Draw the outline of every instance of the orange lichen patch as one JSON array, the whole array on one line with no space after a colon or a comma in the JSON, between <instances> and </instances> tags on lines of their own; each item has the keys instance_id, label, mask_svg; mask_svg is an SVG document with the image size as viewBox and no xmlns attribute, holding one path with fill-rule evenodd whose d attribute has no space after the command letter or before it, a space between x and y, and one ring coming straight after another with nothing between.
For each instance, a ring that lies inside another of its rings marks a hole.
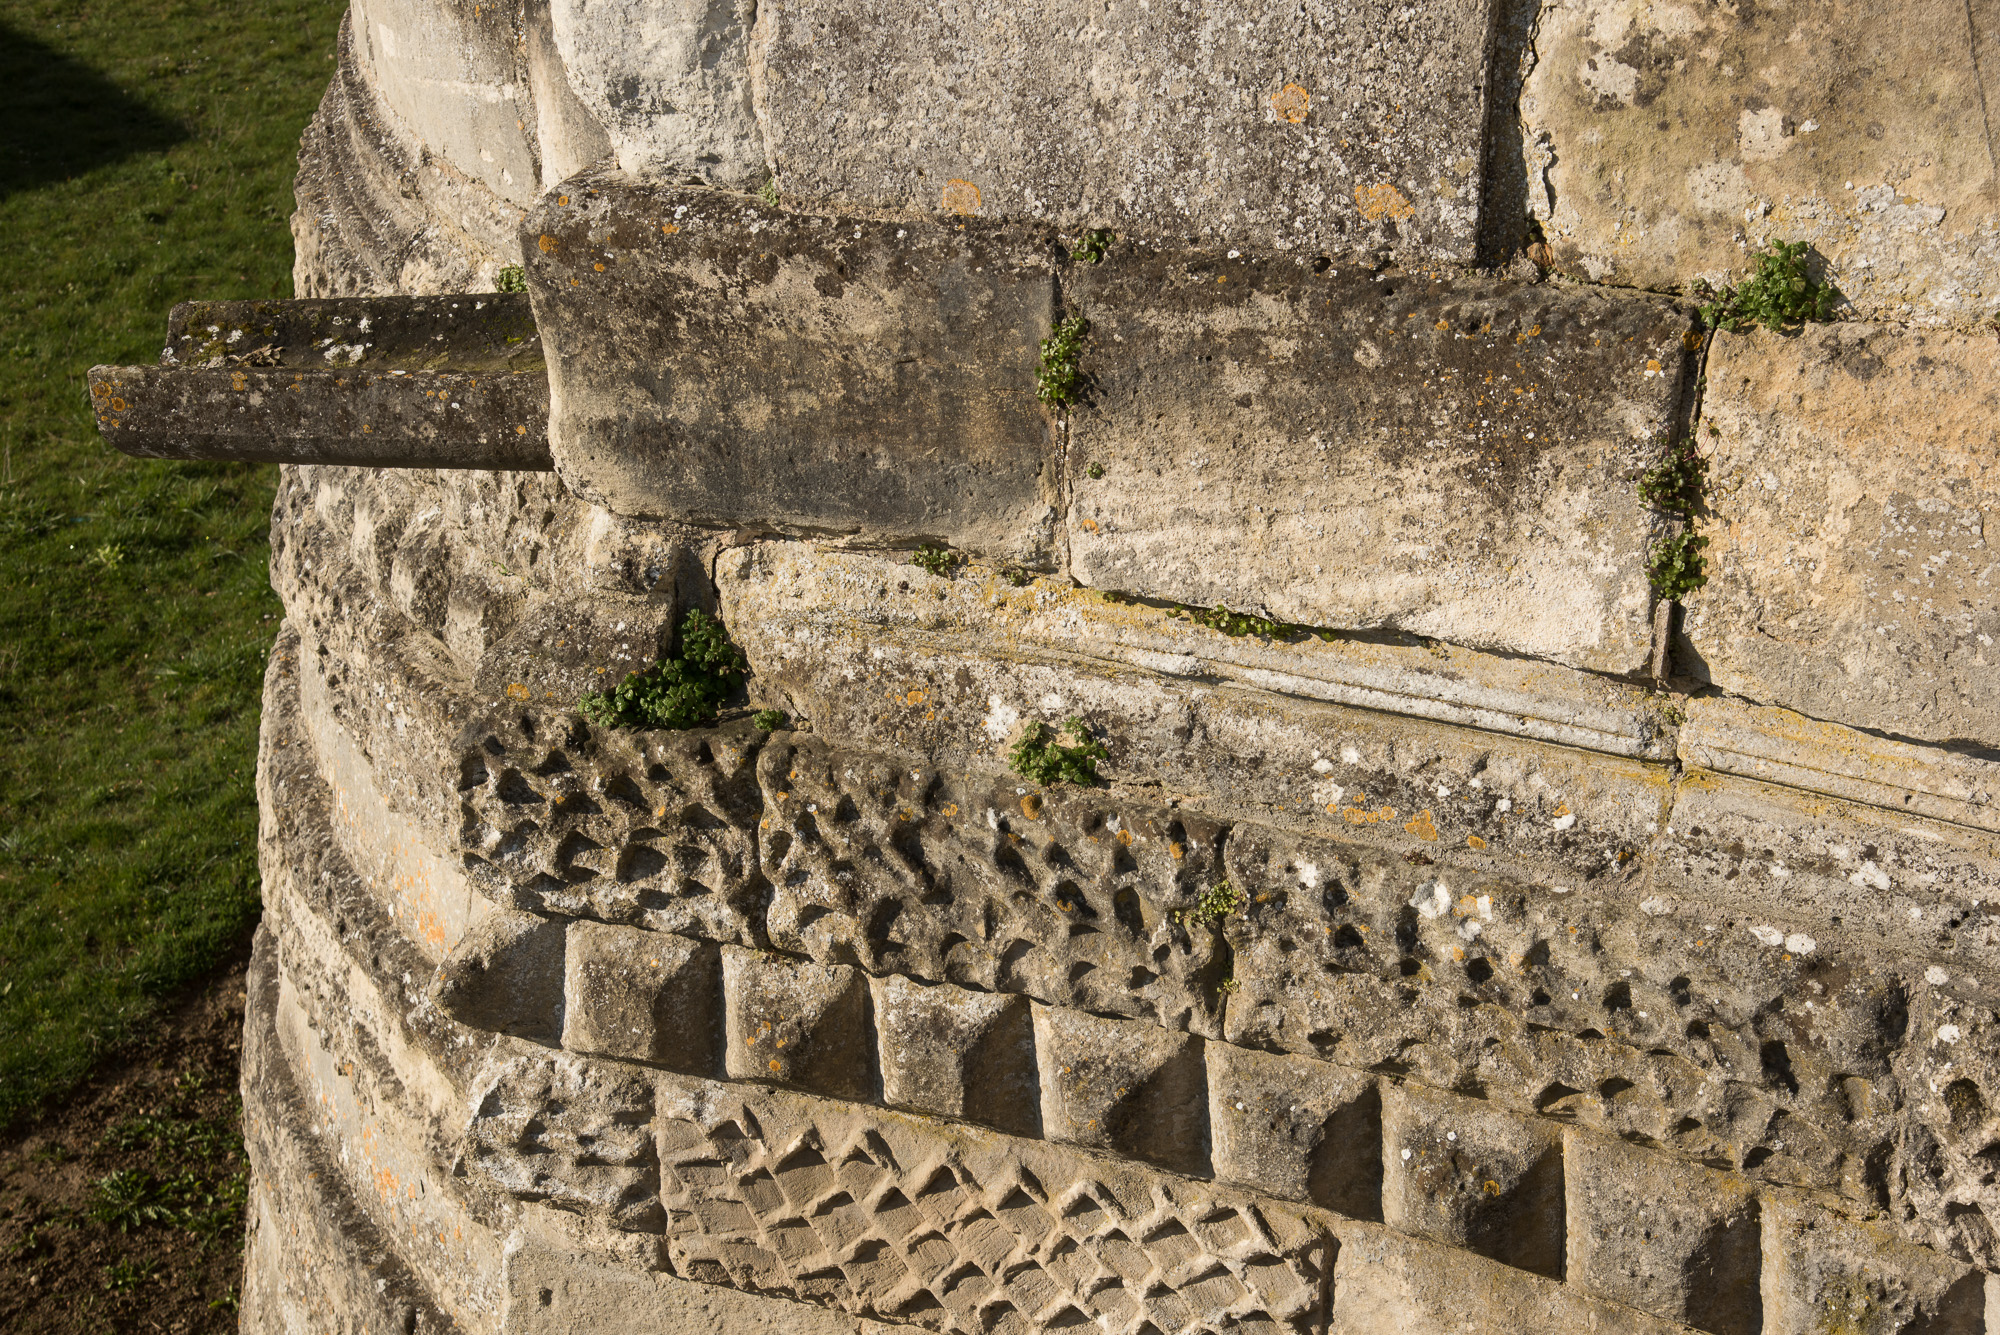
<instances>
[{"instance_id":1,"label":"orange lichen patch","mask_svg":"<svg viewBox=\"0 0 2000 1335\"><path fill-rule=\"evenodd\" d=\"M942 815L948 819L956 817L959 813L959 806L955 803L947 803L940 809Z\"/></svg>"},{"instance_id":2,"label":"orange lichen patch","mask_svg":"<svg viewBox=\"0 0 2000 1335\"><path fill-rule=\"evenodd\" d=\"M1364 219L1373 222L1385 218L1400 220L1414 217L1415 207L1393 184L1385 182L1372 186L1357 186L1355 193L1357 206Z\"/></svg>"},{"instance_id":3,"label":"orange lichen patch","mask_svg":"<svg viewBox=\"0 0 2000 1335\"><path fill-rule=\"evenodd\" d=\"M1311 97L1308 91L1295 83L1286 83L1270 100L1273 108L1282 119L1294 124L1302 123L1307 118Z\"/></svg>"},{"instance_id":4,"label":"orange lichen patch","mask_svg":"<svg viewBox=\"0 0 2000 1335\"><path fill-rule=\"evenodd\" d=\"M1117 832L1117 840L1122 846L1129 847L1133 844L1134 837L1132 833L1129 829L1122 829Z\"/></svg>"},{"instance_id":5,"label":"orange lichen patch","mask_svg":"<svg viewBox=\"0 0 2000 1335\"><path fill-rule=\"evenodd\" d=\"M247 377L241 372L234 372L232 375L232 389L239 391L246 389L247 385Z\"/></svg>"},{"instance_id":6,"label":"orange lichen patch","mask_svg":"<svg viewBox=\"0 0 2000 1335\"><path fill-rule=\"evenodd\" d=\"M1404 825L1405 831L1427 842L1435 842L1439 837L1430 809L1425 809Z\"/></svg>"},{"instance_id":7,"label":"orange lichen patch","mask_svg":"<svg viewBox=\"0 0 2000 1335\"><path fill-rule=\"evenodd\" d=\"M944 184L941 194L941 206L945 211L962 215L976 214L983 203L980 189L971 182L953 177Z\"/></svg>"},{"instance_id":8,"label":"orange lichen patch","mask_svg":"<svg viewBox=\"0 0 2000 1335\"><path fill-rule=\"evenodd\" d=\"M680 229L676 224L670 223L664 223L661 227L662 233L668 235L677 234Z\"/></svg>"},{"instance_id":9,"label":"orange lichen patch","mask_svg":"<svg viewBox=\"0 0 2000 1335\"><path fill-rule=\"evenodd\" d=\"M1468 846L1475 849L1483 849L1487 846L1487 842L1482 837L1475 835L1467 835L1467 842Z\"/></svg>"},{"instance_id":10,"label":"orange lichen patch","mask_svg":"<svg viewBox=\"0 0 2000 1335\"><path fill-rule=\"evenodd\" d=\"M922 689L915 689L908 692L904 697L904 703L913 706L924 702L927 697L926 691Z\"/></svg>"},{"instance_id":11,"label":"orange lichen patch","mask_svg":"<svg viewBox=\"0 0 2000 1335\"><path fill-rule=\"evenodd\" d=\"M539 249L546 254L555 254L559 248L559 240L552 235L544 234L539 237L538 242Z\"/></svg>"},{"instance_id":12,"label":"orange lichen patch","mask_svg":"<svg viewBox=\"0 0 2000 1335\"><path fill-rule=\"evenodd\" d=\"M605 272L605 265L601 263L593 263L593 269L597 272Z\"/></svg>"},{"instance_id":13,"label":"orange lichen patch","mask_svg":"<svg viewBox=\"0 0 2000 1335\"><path fill-rule=\"evenodd\" d=\"M531 698L531 690L524 684L516 682L508 685L505 692L510 699L527 700Z\"/></svg>"},{"instance_id":14,"label":"orange lichen patch","mask_svg":"<svg viewBox=\"0 0 2000 1335\"><path fill-rule=\"evenodd\" d=\"M1397 813L1392 808L1385 806L1373 811L1361 807L1347 808L1339 812L1351 825L1372 824L1394 819Z\"/></svg>"},{"instance_id":15,"label":"orange lichen patch","mask_svg":"<svg viewBox=\"0 0 2000 1335\"><path fill-rule=\"evenodd\" d=\"M560 206L568 206L570 198L566 195L559 195L556 202Z\"/></svg>"},{"instance_id":16,"label":"orange lichen patch","mask_svg":"<svg viewBox=\"0 0 2000 1335\"><path fill-rule=\"evenodd\" d=\"M527 434L527 427L524 425L517 425L516 430L517 435L523 435Z\"/></svg>"},{"instance_id":17,"label":"orange lichen patch","mask_svg":"<svg viewBox=\"0 0 2000 1335\"><path fill-rule=\"evenodd\" d=\"M101 383L91 385L91 392L94 397L103 397L110 393L109 387Z\"/></svg>"},{"instance_id":18,"label":"orange lichen patch","mask_svg":"<svg viewBox=\"0 0 2000 1335\"><path fill-rule=\"evenodd\" d=\"M1039 795L1031 793L1021 796L1020 805L1025 816L1031 820L1038 819L1042 804L1042 800Z\"/></svg>"},{"instance_id":19,"label":"orange lichen patch","mask_svg":"<svg viewBox=\"0 0 2000 1335\"><path fill-rule=\"evenodd\" d=\"M1183 845L1179 843L1169 843L1169 852L1172 860L1178 861L1183 859L1185 851Z\"/></svg>"},{"instance_id":20,"label":"orange lichen patch","mask_svg":"<svg viewBox=\"0 0 2000 1335\"><path fill-rule=\"evenodd\" d=\"M1694 352L1700 349L1703 339L1702 333L1697 330L1689 330L1682 335L1683 346L1687 351Z\"/></svg>"}]
</instances>

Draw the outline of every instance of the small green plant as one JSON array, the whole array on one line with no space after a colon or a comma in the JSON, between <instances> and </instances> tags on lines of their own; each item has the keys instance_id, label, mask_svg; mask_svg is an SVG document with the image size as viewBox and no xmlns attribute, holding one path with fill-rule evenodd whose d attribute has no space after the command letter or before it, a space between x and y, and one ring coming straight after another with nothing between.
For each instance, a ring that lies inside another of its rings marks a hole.
<instances>
[{"instance_id":1,"label":"small green plant","mask_svg":"<svg viewBox=\"0 0 2000 1335\"><path fill-rule=\"evenodd\" d=\"M1665 456L1641 474L1637 484L1638 494L1643 501L1657 508L1686 515L1699 508L1706 501L1708 484L1708 461L1699 454L1692 439L1669 444Z\"/></svg>"},{"instance_id":2,"label":"small green plant","mask_svg":"<svg viewBox=\"0 0 2000 1335\"><path fill-rule=\"evenodd\" d=\"M1009 566L1001 572L1001 578L1009 585L1015 587L1025 587L1031 583L1033 579L1032 574L1024 568L1017 566Z\"/></svg>"},{"instance_id":3,"label":"small green plant","mask_svg":"<svg viewBox=\"0 0 2000 1335\"><path fill-rule=\"evenodd\" d=\"M142 1225L176 1223L177 1212L163 1184L151 1174L137 1169L123 1169L110 1174L95 1183L86 1213L97 1221L127 1233Z\"/></svg>"},{"instance_id":4,"label":"small green plant","mask_svg":"<svg viewBox=\"0 0 2000 1335\"><path fill-rule=\"evenodd\" d=\"M495 279L495 291L505 293L518 293L527 291L524 266L516 264L506 266L499 270Z\"/></svg>"},{"instance_id":5,"label":"small green plant","mask_svg":"<svg viewBox=\"0 0 2000 1335\"><path fill-rule=\"evenodd\" d=\"M770 208L777 209L781 203L774 177L767 177L757 193L760 199Z\"/></svg>"},{"instance_id":6,"label":"small green plant","mask_svg":"<svg viewBox=\"0 0 2000 1335\"><path fill-rule=\"evenodd\" d=\"M961 559L959 555L947 548L933 544L926 544L917 548L911 559L913 564L935 577L948 578Z\"/></svg>"},{"instance_id":7,"label":"small green plant","mask_svg":"<svg viewBox=\"0 0 2000 1335\"><path fill-rule=\"evenodd\" d=\"M1101 263L1105 257L1109 248L1116 240L1115 234L1109 229L1096 229L1084 232L1076 248L1071 252L1072 258L1093 264Z\"/></svg>"},{"instance_id":8,"label":"small green plant","mask_svg":"<svg viewBox=\"0 0 2000 1335\"><path fill-rule=\"evenodd\" d=\"M1102 463L1094 462L1085 470L1087 476L1093 480L1100 479L1104 476L1105 470Z\"/></svg>"},{"instance_id":9,"label":"small green plant","mask_svg":"<svg viewBox=\"0 0 2000 1335\"><path fill-rule=\"evenodd\" d=\"M1199 624L1233 637L1257 636L1271 638L1288 636L1293 628L1282 623L1252 614L1234 612L1224 606L1219 605L1200 612L1192 618Z\"/></svg>"},{"instance_id":10,"label":"small green plant","mask_svg":"<svg viewBox=\"0 0 2000 1335\"><path fill-rule=\"evenodd\" d=\"M697 609L690 609L681 624L679 653L631 675L610 691L587 693L578 705L587 720L602 727L687 729L714 721L721 703L740 687L749 669L741 650L731 642L722 623Z\"/></svg>"},{"instance_id":11,"label":"small green plant","mask_svg":"<svg viewBox=\"0 0 2000 1335\"><path fill-rule=\"evenodd\" d=\"M1050 337L1040 342L1040 362L1037 373L1037 397L1052 409L1066 407L1078 400L1083 386L1081 355L1083 341L1090 328L1088 320L1080 316L1070 316L1056 322Z\"/></svg>"},{"instance_id":12,"label":"small green plant","mask_svg":"<svg viewBox=\"0 0 2000 1335\"><path fill-rule=\"evenodd\" d=\"M1224 979L1217 985L1218 994L1230 994L1236 992L1240 985L1239 980L1232 976Z\"/></svg>"},{"instance_id":13,"label":"small green plant","mask_svg":"<svg viewBox=\"0 0 2000 1335\"><path fill-rule=\"evenodd\" d=\"M91 562L107 570L113 569L123 563L124 549L120 543L104 543L95 548L90 558Z\"/></svg>"},{"instance_id":14,"label":"small green plant","mask_svg":"<svg viewBox=\"0 0 2000 1335\"><path fill-rule=\"evenodd\" d=\"M1185 926L1193 926L1224 918L1244 907L1248 899L1247 894L1224 880L1202 893L1192 907L1177 912L1174 917Z\"/></svg>"},{"instance_id":15,"label":"small green plant","mask_svg":"<svg viewBox=\"0 0 2000 1335\"><path fill-rule=\"evenodd\" d=\"M1700 318L1710 327L1736 333L1757 324L1776 331L1788 325L1829 321L1840 294L1831 284L1814 280L1809 272L1807 243L1773 240L1755 258L1751 277L1716 294L1713 300L1699 307Z\"/></svg>"},{"instance_id":16,"label":"small green plant","mask_svg":"<svg viewBox=\"0 0 2000 1335\"><path fill-rule=\"evenodd\" d=\"M790 717L783 711L773 709L757 710L752 716L753 726L764 732L772 732L788 727Z\"/></svg>"},{"instance_id":17,"label":"small green plant","mask_svg":"<svg viewBox=\"0 0 2000 1335\"><path fill-rule=\"evenodd\" d=\"M109 1291L129 1292L136 1289L141 1283L150 1278L158 1265L157 1261L138 1262L134 1261L120 1261L103 1268L103 1287Z\"/></svg>"},{"instance_id":18,"label":"small green plant","mask_svg":"<svg viewBox=\"0 0 2000 1335\"><path fill-rule=\"evenodd\" d=\"M1106 747L1091 738L1085 723L1073 715L1066 720L1060 733L1040 722L1030 722L1008 754L1010 767L1018 775L1044 787L1064 782L1087 787L1097 782L1097 762L1108 755ZM1063 737L1072 738L1072 744L1065 744Z\"/></svg>"},{"instance_id":19,"label":"small green plant","mask_svg":"<svg viewBox=\"0 0 2000 1335\"><path fill-rule=\"evenodd\" d=\"M1703 551L1710 541L1686 528L1657 542L1649 554L1648 573L1652 586L1659 596L1670 601L1677 601L1705 585L1707 579Z\"/></svg>"}]
</instances>

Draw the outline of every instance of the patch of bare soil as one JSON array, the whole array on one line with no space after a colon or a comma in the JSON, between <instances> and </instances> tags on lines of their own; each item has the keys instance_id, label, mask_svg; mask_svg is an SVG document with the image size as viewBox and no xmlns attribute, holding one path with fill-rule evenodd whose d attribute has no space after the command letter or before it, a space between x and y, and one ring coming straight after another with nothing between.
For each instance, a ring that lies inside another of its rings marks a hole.
<instances>
[{"instance_id":1,"label":"patch of bare soil","mask_svg":"<svg viewBox=\"0 0 2000 1335\"><path fill-rule=\"evenodd\" d=\"M161 1332L166 1335L235 1331L248 1169L240 1137L239 1076L248 944L225 969L162 1013L143 1034L58 1106L0 1138L0 1329L15 1335L100 1335L104 1332Z\"/></svg>"}]
</instances>

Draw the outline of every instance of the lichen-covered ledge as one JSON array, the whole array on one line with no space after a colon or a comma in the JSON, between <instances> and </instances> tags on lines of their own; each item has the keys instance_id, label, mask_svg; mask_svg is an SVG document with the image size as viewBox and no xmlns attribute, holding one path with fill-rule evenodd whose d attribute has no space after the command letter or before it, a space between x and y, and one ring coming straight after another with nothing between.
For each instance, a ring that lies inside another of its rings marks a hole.
<instances>
[{"instance_id":1,"label":"lichen-covered ledge","mask_svg":"<svg viewBox=\"0 0 2000 1335\"><path fill-rule=\"evenodd\" d=\"M174 307L160 366L92 368L88 375L92 405L102 435L117 449L142 458L548 471L548 384L539 335L525 294L488 293L438 297L384 297L262 302L190 302Z\"/></svg>"}]
</instances>

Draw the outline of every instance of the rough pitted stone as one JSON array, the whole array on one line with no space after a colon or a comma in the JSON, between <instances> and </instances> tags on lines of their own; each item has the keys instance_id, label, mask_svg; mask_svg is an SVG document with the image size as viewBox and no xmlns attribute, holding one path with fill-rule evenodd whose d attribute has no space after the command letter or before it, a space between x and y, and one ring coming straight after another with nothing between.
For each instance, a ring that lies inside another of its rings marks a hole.
<instances>
[{"instance_id":1,"label":"rough pitted stone","mask_svg":"<svg viewBox=\"0 0 2000 1335\"><path fill-rule=\"evenodd\" d=\"M1035 0L997 15L964 3L913 9L890 0L809 0L777 10L767 27L770 151L782 192L873 207L1047 219L1073 231L1089 227L1178 234L1328 255L1381 250L1416 258L1469 261L1477 221L1486 6L1463 1L1412 8L1271 3L1160 5L1137 1Z\"/></svg>"},{"instance_id":2,"label":"rough pitted stone","mask_svg":"<svg viewBox=\"0 0 2000 1335\"><path fill-rule=\"evenodd\" d=\"M1768 237L1811 241L1854 307L1867 317L1968 324L2000 307L2000 288L1992 280L2000 239L1994 206L1995 162L1980 59L2000 35L2000 18L1986 5L1930 0L1887 8L1844 0L1740 8L1634 7L1612 0L1558 0L1538 13L1534 65L1520 101L1531 211L1540 221L1559 269L1592 280L1672 289L1700 276L1715 282L1742 276L1751 253Z\"/></svg>"},{"instance_id":3,"label":"rough pitted stone","mask_svg":"<svg viewBox=\"0 0 2000 1335\"><path fill-rule=\"evenodd\" d=\"M871 542L932 540L1047 563L1057 490L1047 421L1033 394L1038 341L1051 326L1051 247L1038 227L789 214L751 195L658 186L607 173L570 182L524 224L524 252L551 367L553 453L567 486L613 510L761 531L858 536Z\"/></svg>"},{"instance_id":4,"label":"rough pitted stone","mask_svg":"<svg viewBox=\"0 0 2000 1335\"><path fill-rule=\"evenodd\" d=\"M1851 1331L1859 1335L1898 1335L1903 1332L1935 1332L1939 1335L1977 1335L1987 1329L1986 1276L1958 1262L1906 1244L1884 1227L1832 1218L1801 1200L1769 1195L1765 1198L1762 1284L1767 1328L1782 1331Z\"/></svg>"},{"instance_id":5,"label":"rough pitted stone","mask_svg":"<svg viewBox=\"0 0 2000 1335\"><path fill-rule=\"evenodd\" d=\"M890 1105L972 1121L1024 1136L1040 1133L1039 1085L1030 1003L1023 997L972 991L944 984L926 985L892 975L873 985L885 1101Z\"/></svg>"},{"instance_id":6,"label":"rough pitted stone","mask_svg":"<svg viewBox=\"0 0 2000 1335\"><path fill-rule=\"evenodd\" d=\"M1757 1197L1741 1179L1585 1133L1570 1132L1564 1140L1568 1278L1582 1291L1722 1335L1754 1335L1763 1329L1764 1311L1759 1288L1761 1222Z\"/></svg>"},{"instance_id":7,"label":"rough pitted stone","mask_svg":"<svg viewBox=\"0 0 2000 1335\"><path fill-rule=\"evenodd\" d=\"M1202 1040L1136 1022L1110 1019L1072 1010L1037 1006L1034 1013L1036 1048L1041 1064L1042 1129L1049 1138L1106 1150L1186 1173L1207 1173L1210 1155L1206 1132L1207 1097Z\"/></svg>"},{"instance_id":8,"label":"rough pitted stone","mask_svg":"<svg viewBox=\"0 0 2000 1335\"><path fill-rule=\"evenodd\" d=\"M466 1156L494 1181L520 1200L548 1202L604 1221L616 1230L657 1232L663 1224L658 1157L652 1138L653 1091L648 1081L618 1067L564 1054L556 1057L523 1057L504 1064L477 1097L467 1133Z\"/></svg>"},{"instance_id":9,"label":"rough pitted stone","mask_svg":"<svg viewBox=\"0 0 2000 1335\"><path fill-rule=\"evenodd\" d=\"M577 921L567 927L563 1047L568 1050L651 1063L697 1075L711 1075L721 1071L722 1033L720 958L715 945L670 934Z\"/></svg>"},{"instance_id":10,"label":"rough pitted stone","mask_svg":"<svg viewBox=\"0 0 2000 1335\"><path fill-rule=\"evenodd\" d=\"M433 996L438 1007L462 1025L554 1045L564 1030L564 928L560 922L518 911L500 910L488 913L467 930L440 966Z\"/></svg>"},{"instance_id":11,"label":"rough pitted stone","mask_svg":"<svg viewBox=\"0 0 2000 1335\"><path fill-rule=\"evenodd\" d=\"M1308 1058L1281 1056L1213 1042L1205 1047L1213 1164L1216 1177L1286 1198L1311 1201L1352 1219L1381 1219L1382 1152L1379 1091L1372 1076Z\"/></svg>"},{"instance_id":12,"label":"rough pitted stone","mask_svg":"<svg viewBox=\"0 0 2000 1335\"><path fill-rule=\"evenodd\" d=\"M1498 1112L1489 1104L1407 1084L1387 1086L1383 1095L1383 1220L1401 1232L1466 1249L1516 1267L1553 1278L1565 1277L1564 1164L1561 1135L1550 1122Z\"/></svg>"},{"instance_id":13,"label":"rough pitted stone","mask_svg":"<svg viewBox=\"0 0 2000 1335\"><path fill-rule=\"evenodd\" d=\"M1309 626L1403 630L1466 645L1614 672L1639 672L1650 657L1652 600L1644 563L1657 521L1631 487L1675 422L1688 352L1688 318L1659 299L1335 266L1129 249L1066 279L1063 303L1092 321L1082 361L1092 383L1073 421L1068 538L1073 573L1086 584L1205 607L1219 604Z\"/></svg>"},{"instance_id":14,"label":"rough pitted stone","mask_svg":"<svg viewBox=\"0 0 2000 1335\"><path fill-rule=\"evenodd\" d=\"M1715 493L1698 527L1711 538L1709 584L1689 598L1682 669L1735 695L1904 737L1991 749L2000 735L2000 522L2000 346L1990 331L1976 336L1842 323L1796 334L1718 334L1710 354L1702 436Z\"/></svg>"},{"instance_id":15,"label":"rough pitted stone","mask_svg":"<svg viewBox=\"0 0 2000 1335\"><path fill-rule=\"evenodd\" d=\"M878 1092L879 1082L869 990L866 978L854 969L815 963L727 946L722 951L726 1032L725 1067L732 1078L794 1084L836 1097L871 1100Z\"/></svg>"}]
</instances>

